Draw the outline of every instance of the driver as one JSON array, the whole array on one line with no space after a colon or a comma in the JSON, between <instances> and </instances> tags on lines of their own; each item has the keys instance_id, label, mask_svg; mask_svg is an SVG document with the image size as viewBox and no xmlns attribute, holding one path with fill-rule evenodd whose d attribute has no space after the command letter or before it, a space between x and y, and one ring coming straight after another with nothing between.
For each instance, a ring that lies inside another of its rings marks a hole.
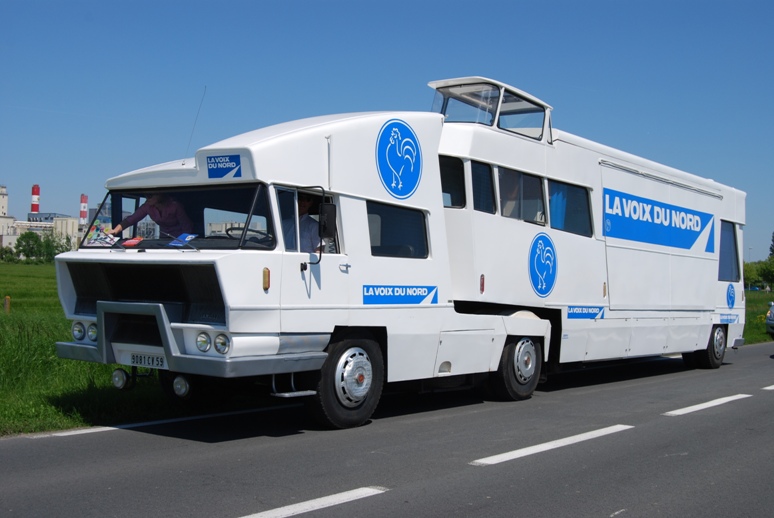
<instances>
[{"instance_id":1,"label":"driver","mask_svg":"<svg viewBox=\"0 0 774 518\"><path fill-rule=\"evenodd\" d=\"M300 251L310 253L319 251L321 244L319 233L319 222L310 216L309 212L314 203L313 196L303 193L299 193L298 198L299 227L300 233Z\"/></svg>"}]
</instances>

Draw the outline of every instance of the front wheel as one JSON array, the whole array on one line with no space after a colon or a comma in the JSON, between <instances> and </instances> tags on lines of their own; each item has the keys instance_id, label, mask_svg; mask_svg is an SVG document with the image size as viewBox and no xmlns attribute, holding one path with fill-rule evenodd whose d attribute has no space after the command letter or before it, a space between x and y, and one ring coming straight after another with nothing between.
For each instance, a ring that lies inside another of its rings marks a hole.
<instances>
[{"instance_id":1,"label":"front wheel","mask_svg":"<svg viewBox=\"0 0 774 518\"><path fill-rule=\"evenodd\" d=\"M522 400L530 398L538 384L542 367L542 353L540 343L525 337L514 343L508 343L503 350L498 370L491 378L491 383L494 394L501 399L510 400Z\"/></svg>"},{"instance_id":2,"label":"front wheel","mask_svg":"<svg viewBox=\"0 0 774 518\"><path fill-rule=\"evenodd\" d=\"M726 334L724 326L714 326L706 350L696 351L698 364L703 368L708 369L715 369L720 367L723 362L726 349Z\"/></svg>"},{"instance_id":3,"label":"front wheel","mask_svg":"<svg viewBox=\"0 0 774 518\"><path fill-rule=\"evenodd\" d=\"M348 428L362 425L371 417L380 399L384 382L384 363L381 351L377 343L372 340L362 339L347 339L333 344L329 347L328 356L321 370L319 381L316 388L316 395L310 398L308 405L313 415L324 425L336 428Z\"/></svg>"}]
</instances>

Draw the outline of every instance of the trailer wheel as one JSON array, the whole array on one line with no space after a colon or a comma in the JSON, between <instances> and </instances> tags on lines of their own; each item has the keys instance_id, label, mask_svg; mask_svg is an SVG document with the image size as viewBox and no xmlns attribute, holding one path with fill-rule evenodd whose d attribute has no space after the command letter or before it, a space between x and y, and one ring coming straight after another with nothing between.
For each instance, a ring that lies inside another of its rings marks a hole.
<instances>
[{"instance_id":1,"label":"trailer wheel","mask_svg":"<svg viewBox=\"0 0 774 518\"><path fill-rule=\"evenodd\" d=\"M539 381L542 365L542 353L540 343L526 337L515 343L511 342L504 347L498 370L491 378L492 390L497 397L506 400L523 400L531 397Z\"/></svg>"},{"instance_id":2,"label":"trailer wheel","mask_svg":"<svg viewBox=\"0 0 774 518\"><path fill-rule=\"evenodd\" d=\"M718 325L713 328L708 344L706 349L696 352L698 362L701 367L707 369L715 369L720 367L723 362L726 349L726 334L724 326Z\"/></svg>"},{"instance_id":3,"label":"trailer wheel","mask_svg":"<svg viewBox=\"0 0 774 518\"><path fill-rule=\"evenodd\" d=\"M384 363L380 348L374 340L360 339L348 339L333 344L329 347L328 356L321 370L315 394L307 403L311 412L323 425L335 428L346 428L360 426L370 418L380 399L384 381Z\"/></svg>"}]
</instances>

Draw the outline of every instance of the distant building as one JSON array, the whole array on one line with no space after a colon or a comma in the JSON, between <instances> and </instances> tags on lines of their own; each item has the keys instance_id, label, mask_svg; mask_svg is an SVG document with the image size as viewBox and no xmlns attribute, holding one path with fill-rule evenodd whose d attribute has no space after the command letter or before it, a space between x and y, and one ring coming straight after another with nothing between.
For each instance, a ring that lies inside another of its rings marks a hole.
<instances>
[{"instance_id":1,"label":"distant building","mask_svg":"<svg viewBox=\"0 0 774 518\"><path fill-rule=\"evenodd\" d=\"M53 223L55 218L69 218L72 216L62 214L54 213L28 213L27 222L34 223Z\"/></svg>"},{"instance_id":2,"label":"distant building","mask_svg":"<svg viewBox=\"0 0 774 518\"><path fill-rule=\"evenodd\" d=\"M77 246L79 236L78 219L63 214L51 213L30 212L27 216L27 221L20 221L8 214L8 197L7 187L0 185L0 246L13 248L19 236L28 231L39 233L48 231L52 231L59 235L69 237L72 245Z\"/></svg>"},{"instance_id":3,"label":"distant building","mask_svg":"<svg viewBox=\"0 0 774 518\"><path fill-rule=\"evenodd\" d=\"M14 224L16 219L8 215L8 195L6 186L0 185L0 247L13 247L18 237L18 231Z\"/></svg>"}]
</instances>

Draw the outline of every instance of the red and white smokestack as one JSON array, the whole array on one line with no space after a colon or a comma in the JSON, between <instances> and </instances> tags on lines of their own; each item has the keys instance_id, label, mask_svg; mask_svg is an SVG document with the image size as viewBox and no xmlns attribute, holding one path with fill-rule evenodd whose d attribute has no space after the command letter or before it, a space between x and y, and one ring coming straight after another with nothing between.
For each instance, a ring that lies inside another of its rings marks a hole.
<instances>
[{"instance_id":1,"label":"red and white smokestack","mask_svg":"<svg viewBox=\"0 0 774 518\"><path fill-rule=\"evenodd\" d=\"M31 213L37 214L39 212L40 192L40 188L38 184L32 185Z\"/></svg>"},{"instance_id":2,"label":"red and white smokestack","mask_svg":"<svg viewBox=\"0 0 774 518\"><path fill-rule=\"evenodd\" d=\"M88 198L86 194L81 194L80 199L80 206L79 225L86 225L87 223L88 208L87 207L88 202Z\"/></svg>"}]
</instances>

